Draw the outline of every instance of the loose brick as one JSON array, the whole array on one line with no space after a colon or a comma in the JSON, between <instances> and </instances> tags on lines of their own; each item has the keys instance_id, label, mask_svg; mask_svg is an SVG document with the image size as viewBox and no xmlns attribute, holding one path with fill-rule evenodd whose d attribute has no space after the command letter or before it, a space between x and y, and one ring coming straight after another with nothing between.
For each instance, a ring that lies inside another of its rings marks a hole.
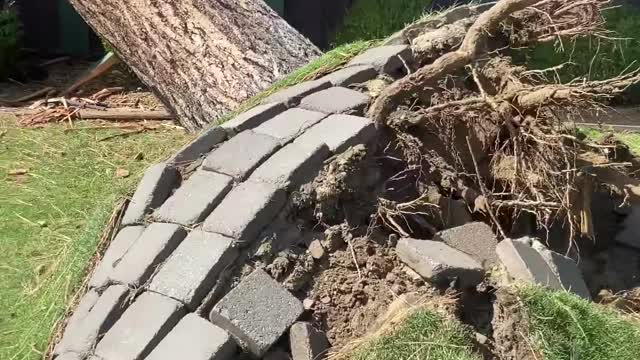
<instances>
[{"instance_id":1,"label":"loose brick","mask_svg":"<svg viewBox=\"0 0 640 360\"><path fill-rule=\"evenodd\" d=\"M413 60L412 51L408 45L389 45L372 48L353 58L348 64L348 66L361 65L369 65L373 67L379 72L394 75L403 72L405 67L403 60L408 64L411 64Z\"/></svg>"},{"instance_id":2,"label":"loose brick","mask_svg":"<svg viewBox=\"0 0 640 360\"><path fill-rule=\"evenodd\" d=\"M329 343L324 333L315 329L308 322L297 322L290 328L290 339L292 360L321 360L326 358L326 352L329 347Z\"/></svg>"},{"instance_id":3,"label":"loose brick","mask_svg":"<svg viewBox=\"0 0 640 360\"><path fill-rule=\"evenodd\" d=\"M235 358L235 353L236 345L234 341L227 332L206 320L194 314L187 314L175 327L157 346L145 360L174 360L178 359L199 360L230 360Z\"/></svg>"},{"instance_id":4,"label":"loose brick","mask_svg":"<svg viewBox=\"0 0 640 360\"><path fill-rule=\"evenodd\" d=\"M146 282L155 270L156 267L165 260L184 238L186 234L185 230L177 224L153 223L147 227L139 239L133 245L115 268L112 275L109 280L115 283L127 284L133 286L141 286Z\"/></svg>"},{"instance_id":5,"label":"loose brick","mask_svg":"<svg viewBox=\"0 0 640 360\"><path fill-rule=\"evenodd\" d=\"M293 143L286 146L277 152L272 156L255 171L249 179L250 181L265 182L276 184L282 187L297 188L298 186L311 180L318 174L323 165L323 161L329 156L330 150L326 144L322 144L314 148L307 148L298 144Z\"/></svg>"},{"instance_id":6,"label":"loose brick","mask_svg":"<svg viewBox=\"0 0 640 360\"><path fill-rule=\"evenodd\" d=\"M540 254L552 271L557 277L562 287L566 290L574 293L579 296L589 300L591 299L590 293L581 272L576 263L573 259L550 250L538 241L535 241L532 247Z\"/></svg>"},{"instance_id":7,"label":"loose brick","mask_svg":"<svg viewBox=\"0 0 640 360\"><path fill-rule=\"evenodd\" d=\"M318 91L323 90L332 86L331 82L323 79L313 81L309 81L301 83L280 91L270 96L262 102L263 104L270 103L283 103L288 107L293 107L298 105L300 100L306 96Z\"/></svg>"},{"instance_id":8,"label":"loose brick","mask_svg":"<svg viewBox=\"0 0 640 360\"><path fill-rule=\"evenodd\" d=\"M145 358L179 321L185 314L182 305L178 301L150 292L145 292L137 298L133 304L127 309L120 319L106 334L96 347L95 354L104 360L140 360Z\"/></svg>"},{"instance_id":9,"label":"loose brick","mask_svg":"<svg viewBox=\"0 0 640 360\"><path fill-rule=\"evenodd\" d=\"M238 180L242 180L247 176L269 156L278 149L280 145L278 139L264 134L257 133L251 130L247 130L239 134L223 144L206 158L203 164L203 169L217 172L231 176Z\"/></svg>"},{"instance_id":10,"label":"loose brick","mask_svg":"<svg viewBox=\"0 0 640 360\"><path fill-rule=\"evenodd\" d=\"M252 182L245 182L234 188L206 220L203 227L205 231L218 233L238 240L242 243L252 242L263 228L275 217L286 201L286 192L275 184Z\"/></svg>"},{"instance_id":11,"label":"loose brick","mask_svg":"<svg viewBox=\"0 0 640 360\"><path fill-rule=\"evenodd\" d=\"M227 132L229 136L233 136L245 130L252 129L260 125L264 122L285 111L287 108L281 101L276 103L269 103L257 106L241 114L229 121L228 121L221 125Z\"/></svg>"},{"instance_id":12,"label":"loose brick","mask_svg":"<svg viewBox=\"0 0 640 360\"><path fill-rule=\"evenodd\" d=\"M84 360L85 358L86 357L82 354L76 353L63 353L65 354L61 354L55 357L56 360Z\"/></svg>"},{"instance_id":13,"label":"loose brick","mask_svg":"<svg viewBox=\"0 0 640 360\"><path fill-rule=\"evenodd\" d=\"M215 146L224 141L227 137L227 133L225 129L217 126L213 126L203 132L195 139L176 152L175 156L172 156L168 162L179 166L188 164L196 160L210 152Z\"/></svg>"},{"instance_id":14,"label":"loose brick","mask_svg":"<svg viewBox=\"0 0 640 360\"><path fill-rule=\"evenodd\" d=\"M508 239L500 241L496 249L497 254L500 260L504 265L509 275L517 280L534 283L554 289L563 289L556 276L539 253L528 244L523 241Z\"/></svg>"},{"instance_id":15,"label":"loose brick","mask_svg":"<svg viewBox=\"0 0 640 360\"><path fill-rule=\"evenodd\" d=\"M266 122L254 129L255 132L267 135L279 139L281 143L286 143L303 133L307 129L327 116L328 115L318 112L305 110L303 109L293 108L295 109L290 109Z\"/></svg>"},{"instance_id":16,"label":"loose brick","mask_svg":"<svg viewBox=\"0 0 640 360\"><path fill-rule=\"evenodd\" d=\"M213 286L221 271L234 261L237 255L236 250L233 246L234 240L215 233L209 233L194 229L179 246L162 266L151 282L150 290L181 301L191 310L195 309Z\"/></svg>"},{"instance_id":17,"label":"loose brick","mask_svg":"<svg viewBox=\"0 0 640 360\"><path fill-rule=\"evenodd\" d=\"M78 353L87 353L91 351L97 343L100 336L107 332L120 317L125 309L125 300L129 292L127 287L120 285L114 285L105 290L91 310L78 325L72 328L67 328L61 341L56 348L55 353L65 353L69 352Z\"/></svg>"},{"instance_id":18,"label":"loose brick","mask_svg":"<svg viewBox=\"0 0 640 360\"><path fill-rule=\"evenodd\" d=\"M96 268L90 280L89 285L92 288L102 287L106 285L115 268L122 258L138 239L146 228L143 226L128 226L121 229L116 236L105 252L105 254Z\"/></svg>"},{"instance_id":19,"label":"loose brick","mask_svg":"<svg viewBox=\"0 0 640 360\"><path fill-rule=\"evenodd\" d=\"M480 222L474 222L440 232L435 235L434 240L440 240L448 245L469 255L476 260L480 262L486 270L497 263L496 247L498 242L496 237L492 230L487 224Z\"/></svg>"},{"instance_id":20,"label":"loose brick","mask_svg":"<svg viewBox=\"0 0 640 360\"><path fill-rule=\"evenodd\" d=\"M341 115L332 115L322 121L309 129L293 142L306 147L320 146L323 142L327 144L333 153L340 153L352 146L359 144L366 144L375 137L376 131L372 122L366 118L339 114Z\"/></svg>"},{"instance_id":21,"label":"loose brick","mask_svg":"<svg viewBox=\"0 0 640 360\"><path fill-rule=\"evenodd\" d=\"M54 355L61 355L65 350L66 345L64 343L69 341L66 338L71 335L66 334L73 334L78 332L82 325L84 320L87 316L100 297L97 291L92 289L86 292L76 307L73 313L68 319L63 337L54 349Z\"/></svg>"},{"instance_id":22,"label":"loose brick","mask_svg":"<svg viewBox=\"0 0 640 360\"><path fill-rule=\"evenodd\" d=\"M322 79L330 81L334 86L340 86L347 87L354 84L364 83L377 77L378 73L374 67L367 65L357 65L355 66L350 66L334 72L322 78Z\"/></svg>"},{"instance_id":23,"label":"loose brick","mask_svg":"<svg viewBox=\"0 0 640 360\"><path fill-rule=\"evenodd\" d=\"M121 223L125 225L143 224L146 215L150 214L153 210L161 206L164 201L168 198L171 192L179 184L179 172L171 165L164 163L160 163L150 167L145 173L136 190L129 204Z\"/></svg>"},{"instance_id":24,"label":"loose brick","mask_svg":"<svg viewBox=\"0 0 640 360\"><path fill-rule=\"evenodd\" d=\"M361 92L341 87L333 87L313 94L306 97L300 102L300 108L328 114L341 114L362 115L366 106L369 104L370 97Z\"/></svg>"},{"instance_id":25,"label":"loose brick","mask_svg":"<svg viewBox=\"0 0 640 360\"><path fill-rule=\"evenodd\" d=\"M158 210L155 215L157 220L161 222L169 222L189 226L202 222L206 217L228 192L231 188L233 179L229 176L210 171L198 170L186 181L182 185Z\"/></svg>"},{"instance_id":26,"label":"loose brick","mask_svg":"<svg viewBox=\"0 0 640 360\"><path fill-rule=\"evenodd\" d=\"M398 243L396 247L396 251L400 259L412 269L425 278L435 283L446 283L457 277L460 282L460 286L465 287L475 286L483 280L484 276L484 271L480 263L475 260L468 255L441 242L437 241L410 239L412 238L402 238Z\"/></svg>"},{"instance_id":27,"label":"loose brick","mask_svg":"<svg viewBox=\"0 0 640 360\"><path fill-rule=\"evenodd\" d=\"M230 333L237 338L243 347L258 357L262 356L288 329L299 317L304 311L301 302L263 271L258 269L241 281L241 283L216 304L212 310L210 316L212 322Z\"/></svg>"}]
</instances>

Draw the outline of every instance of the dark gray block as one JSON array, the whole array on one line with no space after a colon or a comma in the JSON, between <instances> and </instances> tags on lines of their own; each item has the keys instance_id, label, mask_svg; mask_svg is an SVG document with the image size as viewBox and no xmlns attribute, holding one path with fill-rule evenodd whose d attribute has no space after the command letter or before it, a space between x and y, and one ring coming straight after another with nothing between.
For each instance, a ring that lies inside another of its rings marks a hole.
<instances>
[{"instance_id":1,"label":"dark gray block","mask_svg":"<svg viewBox=\"0 0 640 360\"><path fill-rule=\"evenodd\" d=\"M375 68L369 65L357 65L355 66L350 66L334 72L322 78L324 80L328 80L335 86L340 86L347 87L351 85L364 83L377 77L378 73Z\"/></svg>"},{"instance_id":2,"label":"dark gray block","mask_svg":"<svg viewBox=\"0 0 640 360\"><path fill-rule=\"evenodd\" d=\"M327 145L323 144L314 148L307 148L298 144L293 143L286 146L277 152L272 156L255 171L249 179L251 181L272 183L284 187L295 188L313 179L323 167L323 161L329 156L330 151Z\"/></svg>"},{"instance_id":3,"label":"dark gray block","mask_svg":"<svg viewBox=\"0 0 640 360\"><path fill-rule=\"evenodd\" d=\"M150 292L145 292L137 298L133 304L127 309L120 319L106 334L96 347L95 354L104 360L139 360L144 359L178 322L184 315L182 304L175 300Z\"/></svg>"},{"instance_id":4,"label":"dark gray block","mask_svg":"<svg viewBox=\"0 0 640 360\"><path fill-rule=\"evenodd\" d=\"M589 300L592 298L579 268L575 261L572 259L550 250L538 241L534 241L533 247L542 257L557 277L562 287L566 290L574 293L579 296Z\"/></svg>"},{"instance_id":5,"label":"dark gray block","mask_svg":"<svg viewBox=\"0 0 640 360\"><path fill-rule=\"evenodd\" d=\"M333 87L313 94L306 97L300 102L300 108L328 114L337 114L342 113L354 115L362 115L371 97L360 92L342 87Z\"/></svg>"},{"instance_id":6,"label":"dark gray block","mask_svg":"<svg viewBox=\"0 0 640 360\"><path fill-rule=\"evenodd\" d=\"M64 353L68 352L79 353L89 353L95 346L100 336L107 332L120 317L126 308L126 304L125 300L129 292L127 287L120 285L114 285L105 290L86 317L77 326L72 329L65 329L64 335L61 341L56 347L55 353Z\"/></svg>"},{"instance_id":7,"label":"dark gray block","mask_svg":"<svg viewBox=\"0 0 640 360\"><path fill-rule=\"evenodd\" d=\"M622 230L618 232L615 236L615 241L621 244L635 248L640 250L640 206L634 205L631 209L631 213L627 216L623 222L622 226Z\"/></svg>"},{"instance_id":8,"label":"dark gray block","mask_svg":"<svg viewBox=\"0 0 640 360\"><path fill-rule=\"evenodd\" d=\"M59 355L66 351L66 345L63 343L68 342L67 336L72 336L66 334L76 334L82 326L84 320L87 316L100 297L97 291L92 289L85 293L67 322L64 332L63 337L54 349L54 355Z\"/></svg>"},{"instance_id":9,"label":"dark gray block","mask_svg":"<svg viewBox=\"0 0 640 360\"><path fill-rule=\"evenodd\" d=\"M178 165L186 165L209 153L216 145L224 141L227 137L227 133L225 129L221 127L215 126L205 130L195 139L179 150L169 159L168 163Z\"/></svg>"},{"instance_id":10,"label":"dark gray block","mask_svg":"<svg viewBox=\"0 0 640 360\"><path fill-rule=\"evenodd\" d=\"M109 280L115 283L127 284L135 287L143 285L149 278L155 270L155 268L167 258L184 238L187 232L180 225L161 223L153 223L147 227L139 239L133 245L115 268Z\"/></svg>"},{"instance_id":11,"label":"dark gray block","mask_svg":"<svg viewBox=\"0 0 640 360\"><path fill-rule=\"evenodd\" d=\"M309 81L301 83L280 91L270 96L262 102L263 104L272 103L283 103L288 107L292 107L297 106L300 100L304 97L315 92L331 87L333 85L328 80L321 79L313 81Z\"/></svg>"},{"instance_id":12,"label":"dark gray block","mask_svg":"<svg viewBox=\"0 0 640 360\"><path fill-rule=\"evenodd\" d=\"M168 198L171 192L179 184L179 172L172 166L165 163L159 163L147 169L134 194L132 197L121 223L124 225L143 224L146 215L150 214L153 210L161 206L164 201Z\"/></svg>"},{"instance_id":13,"label":"dark gray block","mask_svg":"<svg viewBox=\"0 0 640 360\"><path fill-rule=\"evenodd\" d=\"M563 288L556 276L539 253L524 241L520 241L509 239L505 239L500 242L496 249L497 254L500 260L506 268L509 275L516 280L534 283L559 290Z\"/></svg>"},{"instance_id":14,"label":"dark gray block","mask_svg":"<svg viewBox=\"0 0 640 360\"><path fill-rule=\"evenodd\" d=\"M213 209L218 204L231 188L233 179L229 176L209 171L199 170L190 176L162 206L156 211L155 216L158 221L174 223L189 226L202 222Z\"/></svg>"},{"instance_id":15,"label":"dark gray block","mask_svg":"<svg viewBox=\"0 0 640 360\"><path fill-rule=\"evenodd\" d=\"M277 103L270 103L257 106L222 124L221 127L227 130L230 137L245 130L252 129L260 125L264 122L285 111L287 108L283 103L279 102Z\"/></svg>"},{"instance_id":16,"label":"dark gray block","mask_svg":"<svg viewBox=\"0 0 640 360\"><path fill-rule=\"evenodd\" d=\"M258 357L262 356L288 329L299 317L304 310L301 302L263 271L258 269L241 281L241 283L216 304L212 310L210 316L212 322L230 333L237 338L243 347Z\"/></svg>"},{"instance_id":17,"label":"dark gray block","mask_svg":"<svg viewBox=\"0 0 640 360\"><path fill-rule=\"evenodd\" d=\"M190 309L194 311L213 286L221 271L235 260L237 253L233 246L234 240L215 233L209 233L194 229L182 242L160 269L151 282L149 290L160 293L183 302Z\"/></svg>"},{"instance_id":18,"label":"dark gray block","mask_svg":"<svg viewBox=\"0 0 640 360\"><path fill-rule=\"evenodd\" d=\"M374 125L369 119L355 116L339 114L341 115L332 115L322 121L309 129L293 142L306 147L320 146L323 142L327 144L333 153L340 153L352 146L359 144L365 144L372 140L376 135L376 131Z\"/></svg>"},{"instance_id":19,"label":"dark gray block","mask_svg":"<svg viewBox=\"0 0 640 360\"><path fill-rule=\"evenodd\" d=\"M464 287L474 286L480 283L484 278L484 271L480 263L475 260L468 255L451 247L439 241L421 240L406 238L402 238L398 243L396 247L396 253L401 260L412 269L425 278L435 283L447 283L457 277L461 286Z\"/></svg>"},{"instance_id":20,"label":"dark gray block","mask_svg":"<svg viewBox=\"0 0 640 360\"><path fill-rule=\"evenodd\" d=\"M372 48L353 58L348 64L348 66L361 65L368 65L374 67L378 72L394 75L399 72L403 72L405 65L403 61L410 65L413 61L412 51L409 45L389 45Z\"/></svg>"},{"instance_id":21,"label":"dark gray block","mask_svg":"<svg viewBox=\"0 0 640 360\"><path fill-rule=\"evenodd\" d=\"M326 358L326 353L330 345L324 333L315 329L308 322L297 322L290 328L290 340L292 360L321 360Z\"/></svg>"},{"instance_id":22,"label":"dark gray block","mask_svg":"<svg viewBox=\"0 0 640 360\"><path fill-rule=\"evenodd\" d=\"M187 314L175 327L157 346L145 360L175 360L179 359L198 360L230 360L235 358L235 354L236 344L227 332L208 321L194 314Z\"/></svg>"},{"instance_id":23,"label":"dark gray block","mask_svg":"<svg viewBox=\"0 0 640 360\"><path fill-rule=\"evenodd\" d=\"M89 283L90 288L97 288L107 285L109 277L113 274L114 269L122 258L141 235L146 227L142 226L127 226L120 230L105 252L103 257L93 273Z\"/></svg>"},{"instance_id":24,"label":"dark gray block","mask_svg":"<svg viewBox=\"0 0 640 360\"><path fill-rule=\"evenodd\" d=\"M218 233L238 240L242 243L252 242L263 228L275 217L286 201L286 192L278 186L273 184L247 181L234 188L206 220L203 227L205 231Z\"/></svg>"},{"instance_id":25,"label":"dark gray block","mask_svg":"<svg viewBox=\"0 0 640 360\"><path fill-rule=\"evenodd\" d=\"M476 260L480 262L486 270L497 263L496 247L498 242L496 237L492 230L487 224L480 222L474 222L442 231L436 234L433 240L439 240L443 241L448 245L469 255Z\"/></svg>"},{"instance_id":26,"label":"dark gray block","mask_svg":"<svg viewBox=\"0 0 640 360\"><path fill-rule=\"evenodd\" d=\"M242 180L279 147L279 141L273 137L255 132L250 129L239 134L223 144L206 158L203 164L203 169L222 173L233 177L238 180Z\"/></svg>"},{"instance_id":27,"label":"dark gray block","mask_svg":"<svg viewBox=\"0 0 640 360\"><path fill-rule=\"evenodd\" d=\"M283 113L271 119L254 129L255 132L267 135L279 139L281 143L286 143L303 133L307 129L327 116L328 115L318 112L305 110L303 109L294 108L286 111Z\"/></svg>"}]
</instances>

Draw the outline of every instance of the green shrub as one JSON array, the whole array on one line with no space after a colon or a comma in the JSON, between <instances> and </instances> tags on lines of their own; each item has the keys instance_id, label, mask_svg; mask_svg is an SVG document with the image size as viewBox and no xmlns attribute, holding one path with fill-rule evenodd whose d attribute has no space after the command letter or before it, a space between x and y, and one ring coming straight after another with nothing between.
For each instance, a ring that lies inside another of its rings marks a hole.
<instances>
[{"instance_id":1,"label":"green shrub","mask_svg":"<svg viewBox=\"0 0 640 360\"><path fill-rule=\"evenodd\" d=\"M10 71L17 63L20 49L20 45L22 34L18 18L16 12L10 9L6 10L0 10L0 80L6 79Z\"/></svg>"}]
</instances>

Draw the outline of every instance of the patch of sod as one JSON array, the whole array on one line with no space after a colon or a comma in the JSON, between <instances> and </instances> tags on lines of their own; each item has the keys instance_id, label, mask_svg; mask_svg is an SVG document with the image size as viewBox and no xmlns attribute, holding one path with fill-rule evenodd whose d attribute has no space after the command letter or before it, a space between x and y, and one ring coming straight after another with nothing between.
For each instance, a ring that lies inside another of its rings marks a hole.
<instances>
[{"instance_id":1,"label":"patch of sod","mask_svg":"<svg viewBox=\"0 0 640 360\"><path fill-rule=\"evenodd\" d=\"M640 134L631 132L613 132L613 136L618 140L629 147L629 149L634 156L640 156ZM598 129L590 128L579 128L578 131L589 141L597 143L601 141L607 133Z\"/></svg>"},{"instance_id":2,"label":"patch of sod","mask_svg":"<svg viewBox=\"0 0 640 360\"><path fill-rule=\"evenodd\" d=\"M165 157L190 139L181 131L169 128L101 141L105 137L116 134L120 130L75 130L65 133L63 126L55 125L40 129L17 128L14 119L0 117L0 306L0 360L41 359L54 323L62 316L70 298L82 282L87 264L95 253L97 243L116 202L133 190L147 166ZM116 169L127 169L131 174L125 178L115 176ZM27 169L25 175L8 175L12 170ZM77 124L81 128L89 125Z\"/></svg>"}]
</instances>

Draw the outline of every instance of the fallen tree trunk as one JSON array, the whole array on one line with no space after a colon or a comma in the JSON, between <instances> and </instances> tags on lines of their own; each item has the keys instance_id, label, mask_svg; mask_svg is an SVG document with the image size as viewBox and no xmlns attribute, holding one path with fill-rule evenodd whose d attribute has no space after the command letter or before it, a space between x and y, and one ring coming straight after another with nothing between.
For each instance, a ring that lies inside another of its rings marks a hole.
<instances>
[{"instance_id":1,"label":"fallen tree trunk","mask_svg":"<svg viewBox=\"0 0 640 360\"><path fill-rule=\"evenodd\" d=\"M261 0L204 0L170 1L108 0L104 1L72 0L70 2L96 32L103 37L113 46L116 53L160 99L175 116L182 125L191 130L202 127L268 86L276 79L303 65L319 54L319 50L281 18Z\"/></svg>"}]
</instances>

